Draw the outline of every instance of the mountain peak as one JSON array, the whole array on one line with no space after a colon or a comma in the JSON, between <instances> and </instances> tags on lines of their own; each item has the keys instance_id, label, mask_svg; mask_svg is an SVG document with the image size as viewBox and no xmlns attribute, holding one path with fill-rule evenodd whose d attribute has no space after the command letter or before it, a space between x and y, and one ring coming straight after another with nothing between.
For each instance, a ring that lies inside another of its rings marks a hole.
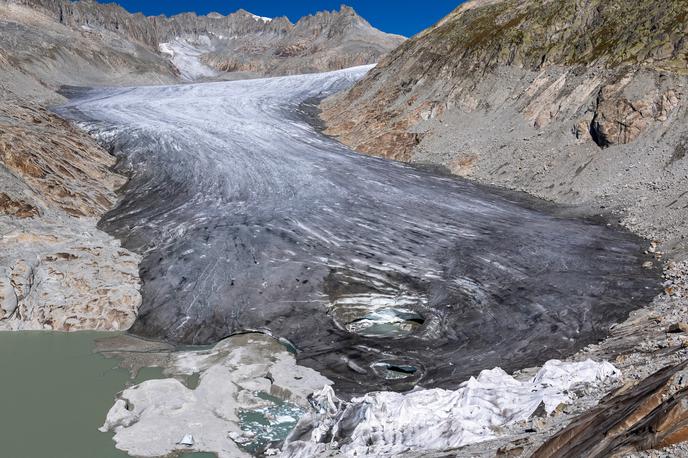
<instances>
[{"instance_id":1,"label":"mountain peak","mask_svg":"<svg viewBox=\"0 0 688 458\"><path fill-rule=\"evenodd\" d=\"M345 4L341 4L340 7L339 13L342 14L354 16L358 16L357 12L351 7Z\"/></svg>"}]
</instances>

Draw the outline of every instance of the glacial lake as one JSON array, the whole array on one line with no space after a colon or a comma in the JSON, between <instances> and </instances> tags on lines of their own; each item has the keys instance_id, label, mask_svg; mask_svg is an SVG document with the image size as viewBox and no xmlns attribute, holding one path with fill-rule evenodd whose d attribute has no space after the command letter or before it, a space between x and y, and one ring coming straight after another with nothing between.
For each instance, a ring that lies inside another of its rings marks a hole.
<instances>
[{"instance_id":1,"label":"glacial lake","mask_svg":"<svg viewBox=\"0 0 688 458\"><path fill-rule=\"evenodd\" d=\"M116 335L112 333L84 332L72 333L34 332L1 332L0 337L0 366L2 370L0 378L0 456L18 458L123 458L129 455L116 449L111 435L98 431L116 395L131 381L129 371L118 367L117 359L108 359L94 351L96 339ZM155 378L155 371L143 371L150 378Z\"/></svg>"}]
</instances>

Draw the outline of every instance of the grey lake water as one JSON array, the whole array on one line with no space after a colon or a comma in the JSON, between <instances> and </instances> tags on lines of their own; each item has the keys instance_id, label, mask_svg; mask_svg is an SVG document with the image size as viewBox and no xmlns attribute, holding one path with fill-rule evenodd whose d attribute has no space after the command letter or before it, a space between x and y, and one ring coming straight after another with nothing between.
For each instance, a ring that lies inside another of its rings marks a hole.
<instances>
[{"instance_id":1,"label":"grey lake water","mask_svg":"<svg viewBox=\"0 0 688 458\"><path fill-rule=\"evenodd\" d=\"M113 337L113 333L82 332L69 334L48 332L0 332L0 366L2 370L0 378L0 456L8 458L121 458L129 455L116 449L111 435L100 432L96 429L102 424L116 394L124 388L131 376L128 371L118 367L118 360L108 359L94 351L96 338Z\"/></svg>"}]
</instances>

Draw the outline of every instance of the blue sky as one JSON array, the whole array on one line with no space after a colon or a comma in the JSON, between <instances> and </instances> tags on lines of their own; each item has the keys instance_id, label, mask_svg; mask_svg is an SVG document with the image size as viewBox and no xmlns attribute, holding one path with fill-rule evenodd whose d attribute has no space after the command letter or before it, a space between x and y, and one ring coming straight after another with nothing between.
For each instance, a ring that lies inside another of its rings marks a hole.
<instances>
[{"instance_id":1,"label":"blue sky","mask_svg":"<svg viewBox=\"0 0 688 458\"><path fill-rule=\"evenodd\" d=\"M410 36L432 25L459 5L462 0L350 0L342 2L342 0L203 0L168 0L162 1L140 0L98 0L104 3L115 1L131 12L141 12L147 15L165 14L170 15L182 12L193 11L200 15L213 11L227 14L242 8L258 15L270 17L287 16L294 22L303 16L322 10L335 10L343 3L352 7L372 24L383 31Z\"/></svg>"}]
</instances>

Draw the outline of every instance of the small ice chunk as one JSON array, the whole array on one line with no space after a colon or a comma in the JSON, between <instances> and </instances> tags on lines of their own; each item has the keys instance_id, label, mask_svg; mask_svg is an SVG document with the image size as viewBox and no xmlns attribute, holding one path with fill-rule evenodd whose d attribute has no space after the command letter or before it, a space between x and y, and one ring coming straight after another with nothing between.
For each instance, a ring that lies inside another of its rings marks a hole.
<instances>
[{"instance_id":1,"label":"small ice chunk","mask_svg":"<svg viewBox=\"0 0 688 458\"><path fill-rule=\"evenodd\" d=\"M179 442L180 445L189 446L189 447L194 445L194 440L192 435L190 434L186 434Z\"/></svg>"},{"instance_id":2,"label":"small ice chunk","mask_svg":"<svg viewBox=\"0 0 688 458\"><path fill-rule=\"evenodd\" d=\"M251 442L253 438L255 435L254 433L244 432L238 432L234 431L229 433L229 437L235 442L242 445Z\"/></svg>"}]
</instances>

